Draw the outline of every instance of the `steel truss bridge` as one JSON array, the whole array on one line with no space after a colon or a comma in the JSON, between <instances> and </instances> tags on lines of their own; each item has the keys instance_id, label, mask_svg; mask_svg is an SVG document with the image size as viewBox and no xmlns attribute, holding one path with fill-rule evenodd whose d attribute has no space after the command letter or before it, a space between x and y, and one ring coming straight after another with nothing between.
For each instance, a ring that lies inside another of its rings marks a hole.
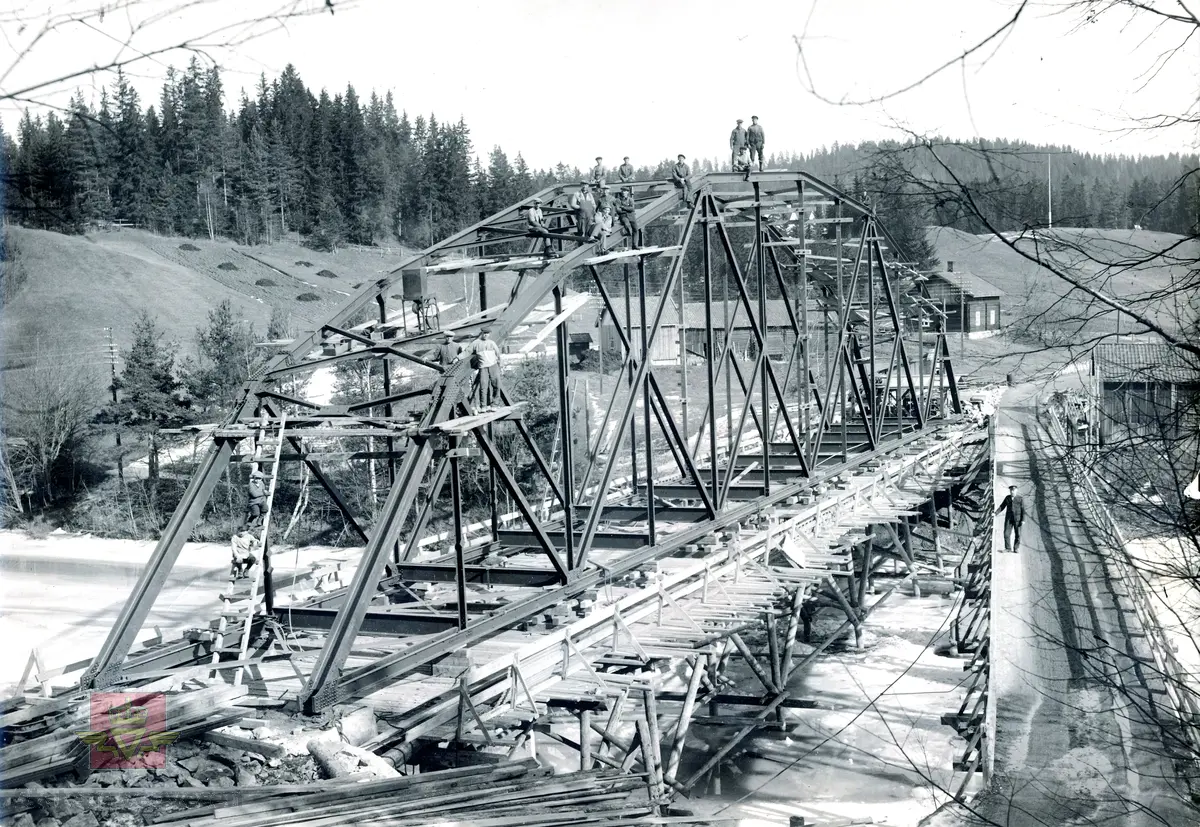
<instances>
[{"instance_id":1,"label":"steel truss bridge","mask_svg":"<svg viewBox=\"0 0 1200 827\"><path fill-rule=\"evenodd\" d=\"M689 721L706 702L711 718L720 703L763 719L796 702L787 692L796 637L818 611L833 608L856 632L873 604L871 584L893 560L914 583L971 531L980 509L961 506L987 475L986 432L963 412L941 320L916 270L896 259L895 246L870 207L803 172L698 175L690 205L668 181L635 182L639 238L615 231L606 254L577 236L565 185L539 192L558 256L542 257L523 220L532 196L416 255L361 290L317 329L296 339L247 385L239 411L221 425L104 645L80 679L82 689L139 684L171 674L266 675L281 635L290 641L291 699L312 713L355 698L389 696L405 721L381 749L417 739L458 716L457 738L468 731L501 741L498 702L525 738L540 707L578 714L584 766L614 749L622 767L642 762L666 786L684 787L712 770L747 733L740 730L685 783L675 777ZM135 651L138 634L190 534L224 475L240 484L253 458L274 477L283 463L303 464L364 542L325 590L290 595L271 577L269 547L261 585L221 621L222 631ZM499 404L485 411L477 404L478 377L466 358L444 366L436 358L439 333L413 324L410 308L395 297L404 272L477 281L480 312L441 323L463 339L486 329L500 345L545 340L545 387L513 383L511 359L504 359ZM604 413L599 428L583 429L568 350L581 293L611 320L610 374L589 403ZM690 664L686 690L656 700L680 711L671 748L650 704L631 740L614 734L630 698L630 681L665 657ZM320 404L296 390L305 374L350 363L378 378L378 395L347 405ZM369 523L334 479L348 463L375 463L389 490ZM731 656L744 658L767 692L760 706L723 691L720 669ZM535 392L557 398L552 444L537 438L526 416ZM467 503L466 473L485 487L485 505ZM454 592L437 606L422 598L432 583ZM607 728L588 717L599 709Z\"/></svg>"}]
</instances>

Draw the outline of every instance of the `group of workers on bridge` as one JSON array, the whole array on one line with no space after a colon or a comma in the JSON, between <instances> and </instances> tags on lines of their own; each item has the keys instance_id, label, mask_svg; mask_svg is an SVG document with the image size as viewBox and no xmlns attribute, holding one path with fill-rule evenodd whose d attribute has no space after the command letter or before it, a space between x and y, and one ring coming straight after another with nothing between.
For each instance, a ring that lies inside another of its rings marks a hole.
<instances>
[{"instance_id":1,"label":"group of workers on bridge","mask_svg":"<svg viewBox=\"0 0 1200 827\"><path fill-rule=\"evenodd\" d=\"M631 185L634 181L635 171L627 155L613 174L620 189L615 197L609 193L609 173L601 156L597 156L589 178L580 182L578 190L570 196L569 207L575 219L575 235L580 243L598 243L598 253L605 254L608 235L618 223L629 239L633 249L637 249L639 228ZM757 116L752 116L750 129L743 128L743 119L738 119L729 139L732 171L745 173L747 180L755 162L761 172L765 163L765 133ZM549 226L539 197L535 197L526 212L526 235L542 241L542 255L548 258L558 255L553 247L553 239L560 234ZM691 172L685 154L679 154L670 171L670 180L680 191L684 204L690 208L693 203Z\"/></svg>"}]
</instances>

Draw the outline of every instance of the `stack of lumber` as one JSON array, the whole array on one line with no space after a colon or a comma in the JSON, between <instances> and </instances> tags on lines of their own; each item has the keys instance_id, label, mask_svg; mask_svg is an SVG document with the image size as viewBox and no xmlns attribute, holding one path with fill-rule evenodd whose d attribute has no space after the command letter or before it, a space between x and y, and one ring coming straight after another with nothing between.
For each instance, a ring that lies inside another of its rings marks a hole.
<instances>
[{"instance_id":1,"label":"stack of lumber","mask_svg":"<svg viewBox=\"0 0 1200 827\"><path fill-rule=\"evenodd\" d=\"M89 694L24 708L0 717L0 725L10 743L0 749L0 777L9 789L29 782L52 778L74 770L83 775L88 773L90 747L78 733L93 731ZM233 705L235 700L248 692L247 687L214 686L180 693L165 693L166 731L176 733L178 738L194 736L228 724L240 718L245 713ZM125 694L136 697L137 691Z\"/></svg>"},{"instance_id":2,"label":"stack of lumber","mask_svg":"<svg viewBox=\"0 0 1200 827\"><path fill-rule=\"evenodd\" d=\"M389 779L351 784L342 779L311 785L311 792L253 800L239 804L211 806L164 815L154 823L183 827L221 825L225 827L273 827L277 825L385 825L407 826L468 824L483 827L509 827L565 825L633 825L653 823L655 807L647 798L645 778L608 769L557 775L530 759L493 766L474 766Z\"/></svg>"}]
</instances>

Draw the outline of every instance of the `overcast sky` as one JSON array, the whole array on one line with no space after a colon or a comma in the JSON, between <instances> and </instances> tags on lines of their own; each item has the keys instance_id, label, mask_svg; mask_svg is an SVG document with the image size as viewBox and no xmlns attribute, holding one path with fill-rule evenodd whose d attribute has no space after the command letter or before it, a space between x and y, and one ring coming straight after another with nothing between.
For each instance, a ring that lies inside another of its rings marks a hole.
<instances>
[{"instance_id":1,"label":"overcast sky","mask_svg":"<svg viewBox=\"0 0 1200 827\"><path fill-rule=\"evenodd\" d=\"M302 19L230 52L214 51L225 71L227 106L234 106L241 88L252 91L260 71L272 78L290 61L310 88L339 92L351 82L360 95L391 90L400 109L468 122L477 154L484 156L495 143L538 168L564 162L586 168L597 153L616 163L627 153L640 165L682 152L693 158L724 156L733 120L759 114L767 132L767 149L807 151L832 144L898 136L897 124L922 133L1060 143L1098 152L1151 153L1196 150L1195 130L1128 131L1131 116L1180 112L1200 94L1200 38L1156 73L1154 57L1187 34L1181 25L1152 26L1146 16L1110 15L1088 24L1064 3L1040 3L1027 9L1009 35L918 88L875 106L835 106L809 94L795 41L800 37L816 91L831 99L874 97L908 85L985 37L1013 15L1019 4L1008 0L769 0L746 3L700 0L360 0L353 6L335 0L336 13ZM156 0L90 24L70 24L45 37L0 82L6 94L73 69L111 60L135 22L184 0ZM141 29L132 44L144 52L280 4L285 0L192 0L196 6ZM35 3L0 2L0 18L21 13L29 22L22 33L15 21L0 22L11 58L31 41L48 6L57 11L96 7L99 0ZM166 63L185 64L186 54L139 62L135 81L147 103L156 101ZM62 103L76 84L92 96L111 76L34 92L38 100ZM14 104L0 111L6 130L15 128ZM304 5L320 5L323 0L286 0Z\"/></svg>"}]
</instances>

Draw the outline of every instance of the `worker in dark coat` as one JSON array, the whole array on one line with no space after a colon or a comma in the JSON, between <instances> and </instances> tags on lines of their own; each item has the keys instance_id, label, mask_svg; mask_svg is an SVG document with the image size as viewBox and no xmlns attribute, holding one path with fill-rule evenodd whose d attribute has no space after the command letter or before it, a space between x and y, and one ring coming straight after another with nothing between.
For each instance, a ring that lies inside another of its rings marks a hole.
<instances>
[{"instance_id":1,"label":"worker in dark coat","mask_svg":"<svg viewBox=\"0 0 1200 827\"><path fill-rule=\"evenodd\" d=\"M636 204L632 196L631 188L625 188L619 193L615 203L616 216L620 224L630 241L630 245L633 249L637 249L639 245L638 233L640 229L636 213Z\"/></svg>"},{"instance_id":2,"label":"worker in dark coat","mask_svg":"<svg viewBox=\"0 0 1200 827\"><path fill-rule=\"evenodd\" d=\"M736 166L738 156L743 148L748 145L748 134L746 130L742 125L744 120L737 118L736 125L730 135L731 167Z\"/></svg>"},{"instance_id":3,"label":"worker in dark coat","mask_svg":"<svg viewBox=\"0 0 1200 827\"><path fill-rule=\"evenodd\" d=\"M596 210L596 201L591 192L589 182L581 182L579 190L573 195L570 201L570 206L575 214L577 225L577 233L586 239L590 233Z\"/></svg>"},{"instance_id":4,"label":"worker in dark coat","mask_svg":"<svg viewBox=\"0 0 1200 827\"><path fill-rule=\"evenodd\" d=\"M690 167L686 164L686 155L680 154L677 157L677 162L673 166L671 172L671 180L677 188L681 190L681 195L684 202L688 207L692 207L691 198L691 192Z\"/></svg>"},{"instance_id":5,"label":"worker in dark coat","mask_svg":"<svg viewBox=\"0 0 1200 827\"><path fill-rule=\"evenodd\" d=\"M750 157L752 164L757 159L759 171L763 170L765 159L764 149L765 145L765 134L763 128L759 123L758 116L752 116L752 122L747 134L748 143L750 150Z\"/></svg>"},{"instance_id":6,"label":"worker in dark coat","mask_svg":"<svg viewBox=\"0 0 1200 827\"><path fill-rule=\"evenodd\" d=\"M1016 486L1012 484L1009 488L1009 494L1004 498L996 512L998 514L1004 511L1004 535L1005 551L1016 551L1020 543L1020 534L1024 519L1024 507L1023 498Z\"/></svg>"},{"instance_id":7,"label":"worker in dark coat","mask_svg":"<svg viewBox=\"0 0 1200 827\"><path fill-rule=\"evenodd\" d=\"M618 167L617 174L619 183L625 184L634 182L635 171L631 164L628 156L624 156L622 164Z\"/></svg>"},{"instance_id":8,"label":"worker in dark coat","mask_svg":"<svg viewBox=\"0 0 1200 827\"><path fill-rule=\"evenodd\" d=\"M264 473L257 464L253 464L248 483L247 490L248 497L246 517L243 522L243 527L258 527L262 525L265 512L266 490Z\"/></svg>"}]
</instances>

